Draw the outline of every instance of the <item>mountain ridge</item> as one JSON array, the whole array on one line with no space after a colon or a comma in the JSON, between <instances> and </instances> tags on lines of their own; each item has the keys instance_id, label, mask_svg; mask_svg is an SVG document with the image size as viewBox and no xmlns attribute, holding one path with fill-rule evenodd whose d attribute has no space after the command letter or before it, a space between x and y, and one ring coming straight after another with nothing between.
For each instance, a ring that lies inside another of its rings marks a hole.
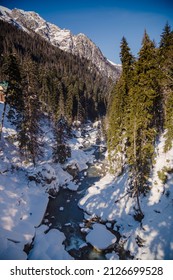
<instances>
[{"instance_id":1,"label":"mountain ridge","mask_svg":"<svg viewBox=\"0 0 173 280\"><path fill-rule=\"evenodd\" d=\"M14 8L16 9L11 10L0 5L0 17L1 19L10 23L21 29L26 32L34 32L38 34L43 38L53 45L65 51L73 54L87 59L97 66L98 69L103 75L108 77L115 81L119 78L121 71L121 66L112 63L104 56L99 48L95 45L93 41L88 38L85 34L81 33L77 34L78 35L73 35L71 31L67 29L62 29L54 24L48 22L41 17L38 13L31 11L24 11L20 9Z\"/></svg>"}]
</instances>

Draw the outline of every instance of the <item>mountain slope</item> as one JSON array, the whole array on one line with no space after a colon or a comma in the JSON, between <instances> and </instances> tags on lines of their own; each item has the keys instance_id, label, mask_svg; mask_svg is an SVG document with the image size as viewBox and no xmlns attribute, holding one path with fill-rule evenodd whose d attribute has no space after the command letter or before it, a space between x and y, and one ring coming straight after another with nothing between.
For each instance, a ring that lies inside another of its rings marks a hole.
<instances>
[{"instance_id":1,"label":"mountain slope","mask_svg":"<svg viewBox=\"0 0 173 280\"><path fill-rule=\"evenodd\" d=\"M56 113L59 107L64 108L65 112L65 116L73 119L80 116L83 119L94 119L100 115L105 114L106 106L109 97L109 93L112 87L112 83L108 78L103 76L91 62L87 60L63 51L56 47L50 44L36 33L31 33L29 34L4 21L0 21L0 50L1 54L0 67L0 80L7 80L9 79L5 72L6 64L6 60L12 52L16 55L20 67L24 69L23 62L29 58L36 66L36 72L37 82L35 86L35 92L37 92L43 104L46 104L45 110L54 113Z\"/></svg>"},{"instance_id":2,"label":"mountain slope","mask_svg":"<svg viewBox=\"0 0 173 280\"><path fill-rule=\"evenodd\" d=\"M34 12L27 12L22 10L16 9L10 10L4 7L0 6L0 17L1 19L10 23L27 32L31 32L34 31L45 39L50 43L55 46L65 51L87 59L97 66L98 70L103 74L108 77L112 78L113 80L117 80L119 76L122 68L118 65L114 65L107 60L104 56L100 50L88 37L83 34L73 35L70 30L62 29L55 25L47 22L36 13Z\"/></svg>"}]
</instances>

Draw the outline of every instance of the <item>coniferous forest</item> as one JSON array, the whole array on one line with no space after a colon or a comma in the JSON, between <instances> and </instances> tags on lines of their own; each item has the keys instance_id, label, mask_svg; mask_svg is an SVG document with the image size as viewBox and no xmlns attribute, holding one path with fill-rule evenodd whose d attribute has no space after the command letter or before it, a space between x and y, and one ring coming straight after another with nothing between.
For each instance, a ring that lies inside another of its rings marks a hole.
<instances>
[{"instance_id":1,"label":"coniferous forest","mask_svg":"<svg viewBox=\"0 0 173 280\"><path fill-rule=\"evenodd\" d=\"M41 133L38 123L42 113L46 112L56 123L63 115L69 125L75 120L84 122L88 119L92 120L106 116L106 131L111 171L118 174L122 172L124 166L128 163L132 176L132 186L134 193L146 192L147 188L147 179L150 174L155 155L155 144L161 132L166 131L165 151L170 150L173 137L173 123L172 119L173 101L172 93L173 87L172 77L173 73L173 32L168 23L164 27L158 48L145 30L142 41L142 46L136 59L131 52L127 40L123 37L120 46L120 56L122 64L122 74L114 87L111 80L101 75L97 70L96 66L92 66L92 71L89 70L91 62L73 55L64 52L48 43L39 36L33 33L29 35L6 22L0 21L1 36L0 41L1 58L0 79L9 82L6 102L10 107L8 117L12 124L16 125L19 143L21 150L31 153L34 163L40 152L38 138Z\"/></svg>"},{"instance_id":2,"label":"coniferous forest","mask_svg":"<svg viewBox=\"0 0 173 280\"><path fill-rule=\"evenodd\" d=\"M0 80L8 81L8 91L6 95L6 104L9 104L10 108L8 115L9 120L17 127L19 144L21 149L27 156L32 155L33 163L39 155L40 148L38 139L41 134L41 130L38 124L43 112L47 114L56 123L64 115L69 125L75 120L83 122L89 119L94 120L99 117L105 115L108 98L107 93L112 86L113 82L100 74L96 67L86 60L60 50L59 48L53 46L48 43L38 35L34 33L30 35L5 22L0 21L0 49L1 53L0 68Z\"/></svg>"},{"instance_id":3,"label":"coniferous forest","mask_svg":"<svg viewBox=\"0 0 173 280\"><path fill-rule=\"evenodd\" d=\"M141 49L138 54L138 58L134 58L131 52L125 37L122 38L121 45L121 51L120 55L122 64L122 74L119 80L116 84L109 100L108 113L108 125L107 138L109 154L109 158L111 163L112 172L116 172L119 174L123 171L123 167L128 164L132 176L131 181L132 190L137 196L141 193L148 191L147 181L151 173L152 167L155 157L155 145L161 133L166 130L165 137L166 139L164 149L166 152L172 147L173 133L173 102L172 98L173 94L173 32L167 22L164 28L161 37L159 47L156 47L155 43L150 39L146 31L144 32ZM142 215L139 204L139 212Z\"/></svg>"},{"instance_id":4,"label":"coniferous forest","mask_svg":"<svg viewBox=\"0 0 173 280\"><path fill-rule=\"evenodd\" d=\"M0 157L2 165L0 172L4 186L8 180L7 192L8 200L11 204L10 190L16 191L19 196L17 207L23 207L26 198L28 209L21 208L21 216L16 218L19 225L18 232L24 226L20 224L27 219L26 229L35 228L21 241L12 240L16 246L20 244L28 259L42 258L42 251L36 249L38 245L37 238L43 238L46 245L48 236L53 234L48 243L57 238L60 244L56 253L59 259L59 247L63 253L64 259L83 259L91 255L96 250L100 258L105 258L106 254L113 253L118 254L119 259L152 258L164 258L163 251L167 258L171 258L173 250L167 242L164 231L157 231L165 240L165 246L156 237L150 238L150 233L155 234L154 224L157 219L154 215L160 214L160 226L166 226L163 222L165 217L159 207L166 209L172 213L170 184L166 184L169 174L173 173L170 154L165 160L161 170L159 166L163 155L171 151L173 142L173 31L169 23L165 24L160 36L160 41L158 45L150 38L146 29L141 37L141 47L136 58L132 53L127 39L123 37L120 44L121 73L116 81L103 74L91 61L64 51L52 45L34 32L27 33L4 21L0 21L0 81L5 81L8 85L5 95L5 100L1 105L0 144ZM38 193L42 195L44 186L47 197L41 196L44 203L45 216L39 219L39 226L30 221L32 213L29 209L33 202L30 198ZM109 236L111 240L110 244L94 246L99 232L101 236ZM163 247L159 256L151 249L155 244ZM6 229L6 223L0 235L8 237L10 227ZM84 243L76 243L77 249L73 247L74 242L73 238ZM166 227L171 231L172 225L168 220ZM152 214L151 220L147 215L151 208ZM22 194L18 191L21 179ZM57 223L52 219L57 215ZM11 246L4 249L5 254ZM93 166L96 170L89 173ZM155 175L153 170L157 164ZM47 228L39 229L40 225ZM163 151L160 145L164 143ZM5 187L3 193L6 198ZM66 239L61 236L62 231ZM7 243L11 240L11 234ZM146 250L143 254L143 246ZM49 255L43 254L45 258Z\"/></svg>"}]
</instances>

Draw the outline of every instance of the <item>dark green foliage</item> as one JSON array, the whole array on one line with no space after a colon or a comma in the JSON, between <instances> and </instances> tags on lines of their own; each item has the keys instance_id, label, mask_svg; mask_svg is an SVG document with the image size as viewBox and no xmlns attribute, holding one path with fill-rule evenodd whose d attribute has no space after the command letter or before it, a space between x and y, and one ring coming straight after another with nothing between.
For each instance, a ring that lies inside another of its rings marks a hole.
<instances>
[{"instance_id":1,"label":"dark green foliage","mask_svg":"<svg viewBox=\"0 0 173 280\"><path fill-rule=\"evenodd\" d=\"M142 213L139 203L139 193L145 191L146 183L150 173L152 160L154 155L154 148L156 137L162 129L163 125L161 116L163 111L162 106L163 101L160 86L160 79L161 75L160 70L158 67L158 52L154 44L150 39L147 33L145 32L143 37L142 46L139 53L138 59L135 61L131 53L125 38L122 39L121 48L122 74L116 86L112 95L112 102L109 108L109 126L107 134L108 138L108 145L110 160L115 163L114 166L120 170L125 163L128 163L132 176L132 188L137 197L138 207L138 212Z\"/></svg>"},{"instance_id":2,"label":"dark green foliage","mask_svg":"<svg viewBox=\"0 0 173 280\"><path fill-rule=\"evenodd\" d=\"M59 120L55 127L55 145L53 155L56 162L64 163L66 158L70 156L70 150L66 143L64 131L60 124L62 121L62 117L67 120L70 125L76 119L82 122L89 118L93 120L106 112L107 98L107 93L112 85L111 81L101 75L98 70L91 62L68 53L62 51L58 48L53 46L33 32L28 34L3 21L0 21L1 38L0 43L0 79L7 80L9 84L7 95L7 102L9 105L9 120L16 126L20 150L25 157L32 160L35 165L41 151L41 145L40 140L41 132L39 123L42 113L46 112L52 121Z\"/></svg>"},{"instance_id":3,"label":"dark green foliage","mask_svg":"<svg viewBox=\"0 0 173 280\"><path fill-rule=\"evenodd\" d=\"M109 122L109 126L107 136L108 141L108 145L109 159L111 163L111 167L112 171L117 173L122 172L122 168L124 161L124 157L126 137L126 128L127 116L126 118L128 107L128 98L130 85L131 85L133 69L134 59L130 52L130 48L128 46L126 39L123 37L121 44L121 51L120 55L122 63L122 74L114 89L112 93L112 97L110 101L108 120Z\"/></svg>"},{"instance_id":4,"label":"dark green foliage","mask_svg":"<svg viewBox=\"0 0 173 280\"><path fill-rule=\"evenodd\" d=\"M55 144L53 148L53 158L54 162L58 162L62 164L63 164L66 162L67 158L71 156L71 152L70 148L67 144L67 140L71 135L71 130L65 118L61 115L58 120L55 124L54 133Z\"/></svg>"},{"instance_id":5,"label":"dark green foliage","mask_svg":"<svg viewBox=\"0 0 173 280\"><path fill-rule=\"evenodd\" d=\"M38 95L35 91L36 86L38 82L36 74L36 66L29 57L25 57L23 62L22 75L22 85L24 101L23 120L22 118L21 128L18 134L19 136L19 146L21 151L28 159L30 156L33 162L35 166L36 160L41 154L41 150L39 140L41 133L41 129L39 125L40 115L41 117L40 103Z\"/></svg>"},{"instance_id":6,"label":"dark green foliage","mask_svg":"<svg viewBox=\"0 0 173 280\"><path fill-rule=\"evenodd\" d=\"M167 58L166 50L169 50L167 49L172 48L173 42L173 33L171 29L171 27L167 22L166 24L161 35L160 46L159 46L161 57L161 61L163 58Z\"/></svg>"},{"instance_id":7,"label":"dark green foliage","mask_svg":"<svg viewBox=\"0 0 173 280\"><path fill-rule=\"evenodd\" d=\"M173 31L171 31L171 28L168 23L167 23L164 28L161 38L159 51L160 59L160 66L162 70L162 75L161 86L163 94L163 101L164 99L163 105L164 127L166 131L165 138L166 138L165 145L165 152L169 150L172 146L173 134Z\"/></svg>"},{"instance_id":8,"label":"dark green foliage","mask_svg":"<svg viewBox=\"0 0 173 280\"><path fill-rule=\"evenodd\" d=\"M6 94L6 101L9 106L8 117L8 118L12 124L16 125L17 128L19 128L22 116L24 105L23 92L22 94L21 82L22 78L21 77L21 72L19 62L14 54L10 54L7 58L5 64L5 69L6 79L8 82L8 86Z\"/></svg>"},{"instance_id":9,"label":"dark green foliage","mask_svg":"<svg viewBox=\"0 0 173 280\"><path fill-rule=\"evenodd\" d=\"M126 39L127 38L123 37L120 45L121 50L120 52L120 56L122 64L123 72L127 78L129 78L130 70L132 69L134 61L134 59L133 55L132 55Z\"/></svg>"},{"instance_id":10,"label":"dark green foliage","mask_svg":"<svg viewBox=\"0 0 173 280\"><path fill-rule=\"evenodd\" d=\"M64 52L58 48L51 45L35 33L28 34L5 22L0 21L0 27L2 40L0 42L1 55L8 56L11 52L15 53L21 65L23 64L23 59L29 55L32 61L36 64L37 72L36 74L38 83L34 91L39 94L39 98L42 104L41 105L44 110L51 114L56 118L58 114L65 114L70 121L77 118L84 120L88 118L93 119L97 118L100 114L105 114L108 92L112 85L111 81L100 74L96 66L92 65L91 62L68 53Z\"/></svg>"},{"instance_id":11,"label":"dark green foliage","mask_svg":"<svg viewBox=\"0 0 173 280\"><path fill-rule=\"evenodd\" d=\"M142 47L140 51L138 60L135 64L134 73L133 83L130 90L129 99L129 109L128 113L127 134L129 145L127 152L129 163L133 168L138 175L138 185L142 188L150 172L151 161L154 153L154 146L157 133L159 129L160 124L158 120L160 120L159 113L159 108L158 103L160 104L161 97L160 92L158 77L159 77L159 70L157 66L157 53L153 42L149 38L146 31L143 38Z\"/></svg>"}]
</instances>

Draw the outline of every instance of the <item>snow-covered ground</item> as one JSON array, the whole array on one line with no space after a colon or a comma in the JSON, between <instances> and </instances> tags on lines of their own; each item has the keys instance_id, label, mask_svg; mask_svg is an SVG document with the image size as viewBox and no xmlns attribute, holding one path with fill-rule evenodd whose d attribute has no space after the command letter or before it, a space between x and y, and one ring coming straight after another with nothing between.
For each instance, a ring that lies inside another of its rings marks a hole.
<instances>
[{"instance_id":1,"label":"snow-covered ground","mask_svg":"<svg viewBox=\"0 0 173 280\"><path fill-rule=\"evenodd\" d=\"M87 162L93 162L92 152L85 152L79 149L82 145L83 139L79 133L79 137L74 137L69 143L72 150L72 154L65 166L58 164L53 164L51 157L53 136L49 124L45 122L44 127L44 133L45 151L44 159L34 168L32 164L24 161L19 154L17 143L15 139L16 131L5 118L4 126L0 146L0 230L0 259L26 259L27 255L23 250L25 245L31 243L34 236L34 249L30 253L29 258L48 259L71 259L71 256L65 251L63 243L65 236L59 230L54 230L44 235L44 228L39 226L45 213L49 197L48 191L51 190L58 192L60 186L66 185L70 189L77 190L78 186L72 181L73 177L66 171L64 171L67 165L76 165L79 171L88 168ZM0 121L3 111L3 103L0 103ZM54 250L50 249L54 247Z\"/></svg>"},{"instance_id":2,"label":"snow-covered ground","mask_svg":"<svg viewBox=\"0 0 173 280\"><path fill-rule=\"evenodd\" d=\"M73 181L73 177L67 171L69 166L80 171L88 168L87 163L95 162L93 151L85 148L95 144L98 134L97 123L92 127L92 123L85 128L85 137L83 137L82 132L80 128L74 130L74 137L68 141L72 151L70 159L63 165L53 163L51 158L52 152L53 136L49 123L44 120L44 135L42 140L44 141L44 157L35 168L29 163L23 160L20 156L15 138L16 133L13 127L5 120L2 138L0 142L0 253L0 259L73 259L65 249L63 242L66 236L56 228L49 231L47 226L43 225L39 226L45 213L49 197L48 191L57 192L61 186L63 186L75 191L79 188L79 183ZM173 148L165 154L163 151L164 141L164 137L162 136L157 146L157 156L150 181L150 190L147 195L140 197L140 203L144 214L144 218L141 223L134 219L134 209L137 200L129 195L128 174L128 170L120 176L116 178L112 175L108 173L93 185L89 187L84 196L79 202L79 207L85 211L85 219L90 221L90 226L82 225L80 230L86 234L86 240L85 247L89 243L98 251L103 250L114 245L118 238L112 233L118 231L121 235L119 242L135 259L173 259L173 184ZM169 166L169 175L167 172L167 181L163 184L159 178L159 171L167 170ZM28 256L23 250L25 245L31 243L34 237L34 246L30 251ZM118 253L113 250L112 253L106 253L106 259L119 259ZM2 115L3 105L0 102L0 120ZM67 206L63 204L63 210Z\"/></svg>"},{"instance_id":3,"label":"snow-covered ground","mask_svg":"<svg viewBox=\"0 0 173 280\"><path fill-rule=\"evenodd\" d=\"M80 200L79 205L86 213L85 218L89 220L94 217L99 217L103 222L110 221L110 222L114 221L114 230L118 230L122 236L118 244L123 244L124 249L128 251L129 250L134 259L173 259L173 174L167 174L167 181L165 184L159 179L158 172L167 167L172 173L173 165L173 147L169 152L165 153L163 152L164 142L163 134L157 147L157 156L155 165L153 169L153 173L150 180L151 188L147 195L140 197L140 202L142 210L144 214L144 218L141 223L140 223L134 219L134 208L136 204L136 200L128 195L128 171L117 178L109 174L102 178L95 184L88 189L86 195ZM97 223L93 224L92 236L97 236L98 232L96 227ZM116 254L110 254L106 256L109 259L118 259ZM89 241L94 247L96 242L94 239Z\"/></svg>"}]
</instances>

